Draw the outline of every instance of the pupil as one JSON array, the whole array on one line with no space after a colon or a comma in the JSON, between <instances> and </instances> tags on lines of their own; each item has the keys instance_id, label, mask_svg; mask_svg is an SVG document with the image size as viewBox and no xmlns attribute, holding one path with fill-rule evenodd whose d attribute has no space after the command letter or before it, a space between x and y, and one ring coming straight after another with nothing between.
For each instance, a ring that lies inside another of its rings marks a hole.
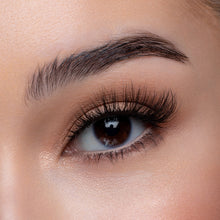
<instances>
[{"instance_id":1,"label":"pupil","mask_svg":"<svg viewBox=\"0 0 220 220\"><path fill-rule=\"evenodd\" d=\"M107 147L118 147L118 146L123 144L129 137L131 130L131 123L129 117L117 116L113 117L111 117L105 118L95 123L93 129L94 129L94 133L99 141Z\"/></svg>"}]
</instances>

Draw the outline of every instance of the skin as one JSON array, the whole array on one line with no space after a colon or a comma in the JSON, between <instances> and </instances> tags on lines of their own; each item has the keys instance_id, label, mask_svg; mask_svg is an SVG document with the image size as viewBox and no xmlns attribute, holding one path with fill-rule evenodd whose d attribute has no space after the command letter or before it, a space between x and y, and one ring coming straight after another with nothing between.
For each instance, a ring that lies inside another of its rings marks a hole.
<instances>
[{"instance_id":1,"label":"skin","mask_svg":"<svg viewBox=\"0 0 220 220\"><path fill-rule=\"evenodd\" d=\"M0 52L0 170L0 219L153 219L199 219L220 219L220 140L220 85L220 38L219 21L203 8L180 0L160 0L148 1L144 0L126 1L122 0L112 1L81 0L47 1L40 0L35 2L16 0L0 1ZM175 119L163 134L163 142L145 152L134 153L122 160L112 163L108 161L90 164L74 159L60 157L62 136L70 123L74 113L92 92L103 86L116 88L132 80L135 87L143 85L153 89L172 89L176 95L179 108ZM149 31L170 40L189 57L190 62L186 65L174 61L156 57L136 59L115 65L104 73L70 85L59 90L49 97L39 101L24 103L24 93L30 76L36 67L52 60L57 56L63 57L84 49L93 48L113 38L146 31Z\"/></svg>"}]
</instances>

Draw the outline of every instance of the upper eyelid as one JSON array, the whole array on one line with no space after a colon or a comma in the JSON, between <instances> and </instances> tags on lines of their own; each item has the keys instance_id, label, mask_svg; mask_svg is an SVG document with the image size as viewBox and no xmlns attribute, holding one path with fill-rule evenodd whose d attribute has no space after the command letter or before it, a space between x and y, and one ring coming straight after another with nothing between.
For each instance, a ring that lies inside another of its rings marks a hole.
<instances>
[{"instance_id":1,"label":"upper eyelid","mask_svg":"<svg viewBox=\"0 0 220 220\"><path fill-rule=\"evenodd\" d=\"M84 114L83 112L83 115L78 113L78 116L73 123L74 124L81 120L83 118L87 115L89 115L96 110L101 108L105 108L104 107L103 105L99 105L95 107L94 107L91 109L87 111L84 111L83 109ZM110 103L105 103L110 106L111 105L113 104L114 106L116 102L108 102ZM122 110L126 111L126 109L122 109L124 108L120 109L115 109L115 113L117 111L124 111ZM139 105L143 107L147 107L142 104L136 103ZM124 103L125 102L120 102L121 104L125 106ZM132 103L136 104L135 102ZM119 104L119 102L116 103ZM131 103L130 101L129 104ZM82 110L81 111L82 113Z\"/></svg>"},{"instance_id":2,"label":"upper eyelid","mask_svg":"<svg viewBox=\"0 0 220 220\"><path fill-rule=\"evenodd\" d=\"M91 95L92 98L87 99L82 103L86 103L85 104L81 104L80 111L79 111L74 114L78 116L78 118L83 114L87 112L97 108L103 106L103 104L108 104L106 105L117 103L123 103L127 102L128 103L132 103L141 105L152 104L157 102L160 101L159 98L167 99L171 99L175 103L175 109L177 104L176 101L176 97L172 90L164 90L162 91L150 90L145 86L137 86L133 84L133 82L129 83L131 84L125 84L127 85L121 87L119 91L117 91L113 89L104 88L104 87L96 93ZM153 106L147 106L150 108Z\"/></svg>"},{"instance_id":3,"label":"upper eyelid","mask_svg":"<svg viewBox=\"0 0 220 220\"><path fill-rule=\"evenodd\" d=\"M161 102L163 102L166 108L169 109L168 115L175 114L176 112L177 106L177 102L175 97L172 91L171 90L160 92L152 92L154 91L149 92L146 88L141 88L145 92L143 97L139 96L140 92L141 89L135 90L133 84L130 85L125 87L122 94L119 96L112 91L112 93L108 92L105 93L105 90L103 89L96 95L95 94L96 100L103 100L97 106L97 104L93 99L92 103L90 99L92 106L88 105L89 101L86 101L87 105L81 107L79 111L74 113L74 120L72 120L72 125L69 131L72 129L75 130L74 127L77 128L87 116L92 116L88 113L90 112L98 110L105 105L111 106L112 110L111 110L114 114L117 110L121 112L123 111L123 109L119 109L119 103L121 103L125 106L132 103L134 104L133 108L137 108L137 105L144 107L145 109L148 108L148 110L159 111L163 112L164 109L153 109L153 106L157 105L159 103L161 106ZM127 106L128 111L132 111L132 109ZM106 101L111 100L111 103ZM100 97L98 94L101 94ZM158 108L161 108L160 105ZM130 98L128 98L129 96L130 94ZM113 95L108 95L111 94ZM124 111L126 110L125 108Z\"/></svg>"}]
</instances>

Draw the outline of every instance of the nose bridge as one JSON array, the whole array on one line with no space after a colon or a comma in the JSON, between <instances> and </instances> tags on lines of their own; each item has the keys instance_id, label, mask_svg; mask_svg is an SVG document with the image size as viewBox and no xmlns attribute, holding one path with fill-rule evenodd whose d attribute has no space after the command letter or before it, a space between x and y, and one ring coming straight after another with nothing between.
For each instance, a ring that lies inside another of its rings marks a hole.
<instances>
[{"instance_id":1,"label":"nose bridge","mask_svg":"<svg viewBox=\"0 0 220 220\"><path fill-rule=\"evenodd\" d=\"M20 219L19 209L21 211L22 200L23 200L21 195L27 185L24 180L25 172L21 172L24 165L20 152L22 149L21 143L17 143L18 136L20 131L21 131L20 127L22 119L22 106L21 104L22 100L20 99L21 95L16 91L17 87L16 88L15 84L10 83L14 81L10 80L10 74L4 74L5 80L1 80L0 87L1 92L0 97L0 220L9 219ZM7 81L9 83L3 83Z\"/></svg>"},{"instance_id":2,"label":"nose bridge","mask_svg":"<svg viewBox=\"0 0 220 220\"><path fill-rule=\"evenodd\" d=\"M50 187L50 183L43 172L40 168L38 159L32 156L27 152L20 150L25 148L18 147L19 151L13 146L5 145L3 146L0 142L0 220L8 220L51 219L66 219L60 216L63 212L59 201L53 202L56 196L54 188ZM15 149L13 150L7 150L9 149Z\"/></svg>"},{"instance_id":3,"label":"nose bridge","mask_svg":"<svg viewBox=\"0 0 220 220\"><path fill-rule=\"evenodd\" d=\"M17 190L20 184L19 181L22 179L17 176L19 176L17 168L15 164L16 164L15 157L15 153L12 151L5 151L3 146L2 148L1 146L0 162L1 160L0 167L0 215L0 219L17 219L18 214L17 211L19 210L16 206L18 205L16 201L19 195L18 194L18 190Z\"/></svg>"},{"instance_id":4,"label":"nose bridge","mask_svg":"<svg viewBox=\"0 0 220 220\"><path fill-rule=\"evenodd\" d=\"M16 150L13 146L0 144L1 145L0 156L0 216L0 220L11 219L15 220L20 219L26 219L27 213L31 214L29 210L32 206L32 202L33 196L29 193L32 193L32 188L34 187L35 177L38 175L36 171L34 171L34 167L32 162L24 157L23 154Z\"/></svg>"},{"instance_id":5,"label":"nose bridge","mask_svg":"<svg viewBox=\"0 0 220 220\"><path fill-rule=\"evenodd\" d=\"M46 176L44 170L41 169L39 163L39 152L31 144L31 143L27 137L27 127L24 123L27 111L27 110L20 95L7 98L7 96L0 94L0 220L52 219L66 219L61 217L63 208L60 206L60 202L57 198L55 189L51 186L50 181ZM54 198L56 199L54 203Z\"/></svg>"}]
</instances>

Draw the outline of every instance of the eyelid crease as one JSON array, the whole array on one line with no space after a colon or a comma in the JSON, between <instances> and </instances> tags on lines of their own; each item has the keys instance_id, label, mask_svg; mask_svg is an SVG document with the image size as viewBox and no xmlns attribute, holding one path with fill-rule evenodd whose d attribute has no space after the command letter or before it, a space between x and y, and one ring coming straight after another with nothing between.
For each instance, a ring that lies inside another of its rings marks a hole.
<instances>
[{"instance_id":1,"label":"eyelid crease","mask_svg":"<svg viewBox=\"0 0 220 220\"><path fill-rule=\"evenodd\" d=\"M125 111L129 110L130 111L135 110L139 107L147 107L149 110L163 114L164 107L165 107L174 113L177 109L177 103L176 98L172 90L167 90L160 92L154 91L150 91L144 86L136 89L131 81L131 84L123 86L121 90L117 91L113 89L109 90L109 89L103 87L100 91L90 96L95 98L90 98L83 103L87 104L82 104L79 111L75 112L75 118L72 123L76 122L81 118L96 109L101 110L102 107L104 111L100 111L100 113L109 112L108 107L113 107L109 110L114 110L114 112L118 111ZM124 107L120 109L120 103Z\"/></svg>"}]
</instances>

